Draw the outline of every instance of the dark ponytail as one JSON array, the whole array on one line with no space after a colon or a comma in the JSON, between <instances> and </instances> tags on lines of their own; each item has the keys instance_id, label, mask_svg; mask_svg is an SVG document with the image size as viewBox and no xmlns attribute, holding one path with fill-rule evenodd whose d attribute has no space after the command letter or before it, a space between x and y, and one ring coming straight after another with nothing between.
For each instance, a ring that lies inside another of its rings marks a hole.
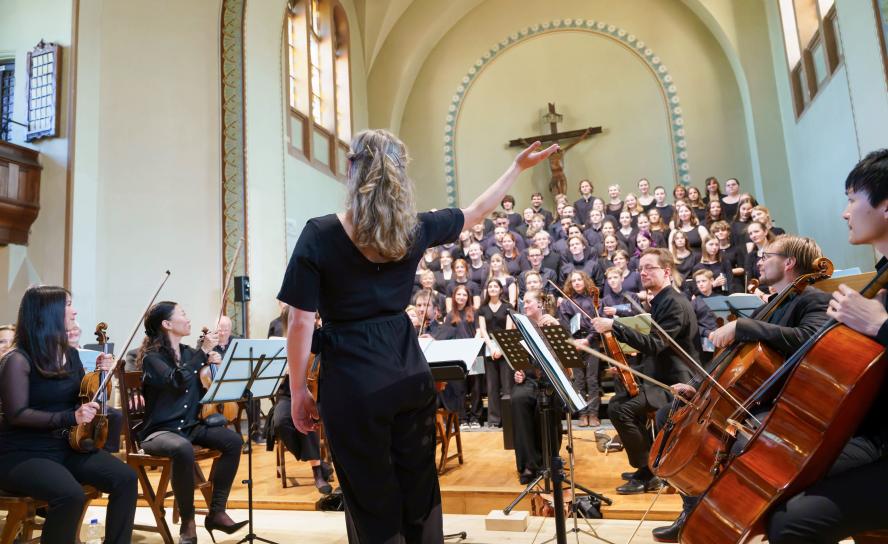
<instances>
[{"instance_id":1,"label":"dark ponytail","mask_svg":"<svg viewBox=\"0 0 888 544\"><path fill-rule=\"evenodd\" d=\"M177 358L168 336L162 325L163 321L171 319L173 313L177 305L177 302L166 301L162 301L153 305L146 314L144 322L145 328L145 337L139 350L136 362L137 368L141 370L144 357L151 352L157 352L165 356L171 361L178 363Z\"/></svg>"}]
</instances>

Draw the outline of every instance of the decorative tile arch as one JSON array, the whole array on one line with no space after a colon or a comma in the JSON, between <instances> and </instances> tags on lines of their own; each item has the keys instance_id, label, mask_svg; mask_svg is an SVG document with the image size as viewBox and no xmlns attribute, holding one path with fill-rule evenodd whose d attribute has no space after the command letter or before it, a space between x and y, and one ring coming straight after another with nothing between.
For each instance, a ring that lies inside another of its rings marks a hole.
<instances>
[{"instance_id":1,"label":"decorative tile arch","mask_svg":"<svg viewBox=\"0 0 888 544\"><path fill-rule=\"evenodd\" d=\"M221 81L221 110L222 132L221 137L222 181L222 279L232 262L236 261L234 276L248 275L247 252L248 246L247 235L246 194L245 89L244 24L246 0L223 0L220 21ZM232 318L234 331L240 331L244 323L248 332L248 315L242 315L241 307L234 300L234 288L229 288L224 305L224 313ZM235 253L242 238L243 240L239 255Z\"/></svg>"},{"instance_id":2,"label":"decorative tile arch","mask_svg":"<svg viewBox=\"0 0 888 544\"><path fill-rule=\"evenodd\" d=\"M659 57L641 40L627 31L614 25L589 19L562 19L535 24L513 33L490 48L476 61L463 78L451 100L446 118L444 134L444 168L448 205L457 205L455 146L455 129L463 103L469 89L481 73L498 55L529 38L549 33L567 31L581 31L594 33L619 41L643 60L657 79L667 105L669 113L675 179L686 185L691 181L683 114L677 89L672 76Z\"/></svg>"}]
</instances>

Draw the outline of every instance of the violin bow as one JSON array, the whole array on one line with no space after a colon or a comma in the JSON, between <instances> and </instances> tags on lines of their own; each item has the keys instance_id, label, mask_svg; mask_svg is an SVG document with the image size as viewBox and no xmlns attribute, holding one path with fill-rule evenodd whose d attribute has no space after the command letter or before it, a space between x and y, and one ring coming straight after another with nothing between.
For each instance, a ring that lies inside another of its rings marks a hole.
<instances>
[{"instance_id":1,"label":"violin bow","mask_svg":"<svg viewBox=\"0 0 888 544\"><path fill-rule=\"evenodd\" d=\"M658 380L619 362L605 354L594 349L580 344L575 340L567 340L571 345L577 349L593 355L618 368L625 370L674 395L674 397L689 405L694 405L691 401L679 395L675 395L671 387Z\"/></svg>"},{"instance_id":2,"label":"violin bow","mask_svg":"<svg viewBox=\"0 0 888 544\"><path fill-rule=\"evenodd\" d=\"M220 307L216 323L216 328L223 315L230 286L231 279L240 254L240 250L244 240L242 236L238 241L234 254L234 258L230 264L225 277L223 286L223 290L220 302Z\"/></svg>"},{"instance_id":3,"label":"violin bow","mask_svg":"<svg viewBox=\"0 0 888 544\"><path fill-rule=\"evenodd\" d=\"M166 270L162 280L145 309L142 313L129 338L124 347L119 353L125 355L144 320L147 313L153 305L170 276L170 271ZM114 372L107 372L104 379L101 383L96 393L91 400L91 402L95 402L100 392L104 390L107 384Z\"/></svg>"},{"instance_id":4,"label":"violin bow","mask_svg":"<svg viewBox=\"0 0 888 544\"><path fill-rule=\"evenodd\" d=\"M745 413L760 425L760 421L741 403L714 378L695 360L649 315L645 318L657 331L664 340L678 353L685 359L687 365L687 360L712 384L725 396ZM622 295L634 308L642 314L644 314L643 308L626 293ZM665 288L672 288L670 285Z\"/></svg>"},{"instance_id":5,"label":"violin bow","mask_svg":"<svg viewBox=\"0 0 888 544\"><path fill-rule=\"evenodd\" d=\"M420 337L423 333L423 329L424 329L429 307L431 304L431 288L424 288L423 292L427 293L427 306L424 312L422 317L418 335Z\"/></svg>"}]
</instances>

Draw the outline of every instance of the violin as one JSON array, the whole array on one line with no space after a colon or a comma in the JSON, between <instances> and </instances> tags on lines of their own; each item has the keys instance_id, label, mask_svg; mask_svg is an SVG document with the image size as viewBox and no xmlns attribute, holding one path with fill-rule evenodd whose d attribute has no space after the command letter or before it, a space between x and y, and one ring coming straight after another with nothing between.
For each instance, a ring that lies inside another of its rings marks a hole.
<instances>
[{"instance_id":1,"label":"violin","mask_svg":"<svg viewBox=\"0 0 888 544\"><path fill-rule=\"evenodd\" d=\"M765 519L773 506L823 478L853 433L866 416L884 381L886 373L885 347L871 338L830 319L804 344L743 404L744 411L771 407L761 423L752 426L751 419L738 410L729 416L730 432L726 433L718 462L713 468L716 477L688 518L681 533L681 541L686 543L743 542L763 533ZM888 282L888 269L884 269L861 292L862 297L873 298ZM732 452L735 439L741 434L750 437L739 452Z\"/></svg>"},{"instance_id":2,"label":"violin","mask_svg":"<svg viewBox=\"0 0 888 544\"><path fill-rule=\"evenodd\" d=\"M698 495L706 490L714 478L711 468L717 463L718 451L729 426L728 421L737 407L738 399L746 400L781 367L785 358L759 341L746 344L736 344L718 353L712 364L712 374L721 387L716 389L709 380L701 384L690 403L680 407L675 404L667 422L657 435L650 451L649 466L656 475L669 481L672 486L687 494ZM801 275L774 297L760 311L758 319L766 320L793 294L801 293L807 286L831 276L834 268L832 262L825 257L814 262L815 272Z\"/></svg>"},{"instance_id":3,"label":"violin","mask_svg":"<svg viewBox=\"0 0 888 544\"><path fill-rule=\"evenodd\" d=\"M100 409L92 421L75 425L70 428L67 434L70 447L77 452L87 453L102 449L107 441L109 429L108 425L107 408L108 399L111 393L111 381L107 378L109 373L97 367L96 370L86 374L81 381L79 395L80 403L84 404L94 401L99 404ZM97 324L95 333L97 342L100 346L103 354L109 354L108 346L107 323L101 322Z\"/></svg>"},{"instance_id":4,"label":"violin","mask_svg":"<svg viewBox=\"0 0 888 544\"><path fill-rule=\"evenodd\" d=\"M235 420L238 414L239 408L237 402L226 402L222 403L202 404L199 418L204 420L215 414L221 414L230 422ZM208 363L199 370L199 378L204 389L208 389L217 376L219 365L214 363ZM203 327L201 336L198 342L198 349L202 346L205 337L209 332L208 327Z\"/></svg>"},{"instance_id":5,"label":"violin","mask_svg":"<svg viewBox=\"0 0 888 544\"><path fill-rule=\"evenodd\" d=\"M624 366L629 367L618 341L610 330L600 334L604 353ZM634 398L639 392L638 385L632 373L624 368L609 363L611 367L616 373L616 375L629 396ZM591 321L592 317L588 314L572 299L568 296L553 282L550 279L549 282L564 298L572 303L585 317ZM592 290L593 306L595 310L596 317L600 317L598 308L600 291L596 286L592 286Z\"/></svg>"}]
</instances>

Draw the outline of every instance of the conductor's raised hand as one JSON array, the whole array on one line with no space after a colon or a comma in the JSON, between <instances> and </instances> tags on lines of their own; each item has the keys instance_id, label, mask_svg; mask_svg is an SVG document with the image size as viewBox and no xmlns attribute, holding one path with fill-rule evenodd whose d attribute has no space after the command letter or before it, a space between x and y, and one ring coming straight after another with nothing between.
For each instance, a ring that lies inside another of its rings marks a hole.
<instances>
[{"instance_id":1,"label":"conductor's raised hand","mask_svg":"<svg viewBox=\"0 0 888 544\"><path fill-rule=\"evenodd\" d=\"M560 149L559 144L553 144L544 149L540 149L541 145L540 141L535 141L529 146L517 155L514 162L519 169L523 171L536 165Z\"/></svg>"},{"instance_id":2,"label":"conductor's raised hand","mask_svg":"<svg viewBox=\"0 0 888 544\"><path fill-rule=\"evenodd\" d=\"M303 388L294 392L291 401L291 416L295 426L298 431L304 434L317 430L318 426L319 416L315 400L307 388Z\"/></svg>"}]
</instances>

